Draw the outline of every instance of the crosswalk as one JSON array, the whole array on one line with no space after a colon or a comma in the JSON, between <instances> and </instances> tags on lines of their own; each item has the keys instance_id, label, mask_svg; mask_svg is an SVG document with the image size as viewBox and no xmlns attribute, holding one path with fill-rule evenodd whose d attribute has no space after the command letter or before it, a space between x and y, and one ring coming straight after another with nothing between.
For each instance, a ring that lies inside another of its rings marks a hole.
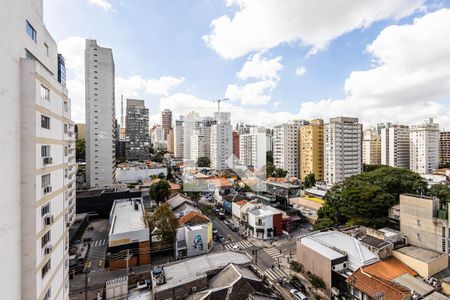
<instances>
[{"instance_id":1,"label":"crosswalk","mask_svg":"<svg viewBox=\"0 0 450 300\"><path fill-rule=\"evenodd\" d=\"M99 240L91 241L91 247L97 247L106 245L107 241L106 239L102 239L104 240Z\"/></svg>"},{"instance_id":2,"label":"crosswalk","mask_svg":"<svg viewBox=\"0 0 450 300\"><path fill-rule=\"evenodd\" d=\"M263 249L264 251L265 252L274 259L278 259L278 258L283 256L279 250L277 248L273 247L268 247L270 248L265 248Z\"/></svg>"},{"instance_id":3,"label":"crosswalk","mask_svg":"<svg viewBox=\"0 0 450 300\"><path fill-rule=\"evenodd\" d=\"M235 245L239 246L240 249L244 249L249 248L253 246L253 244L248 241L244 240L240 241L231 243L225 245L225 249L230 250L232 250Z\"/></svg>"},{"instance_id":4,"label":"crosswalk","mask_svg":"<svg viewBox=\"0 0 450 300\"><path fill-rule=\"evenodd\" d=\"M271 268L269 268L264 271L263 271L257 266L253 264L252 267L256 270L257 274L259 274L266 276L266 279L274 283L279 279L282 278L287 278L287 276L282 270L277 267Z\"/></svg>"}]
</instances>

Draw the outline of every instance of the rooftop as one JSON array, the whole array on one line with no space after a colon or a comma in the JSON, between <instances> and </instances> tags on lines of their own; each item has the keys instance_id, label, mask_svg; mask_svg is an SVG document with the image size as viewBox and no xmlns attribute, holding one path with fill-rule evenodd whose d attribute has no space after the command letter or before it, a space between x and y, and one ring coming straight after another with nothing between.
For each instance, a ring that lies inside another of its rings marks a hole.
<instances>
[{"instance_id":1,"label":"rooftop","mask_svg":"<svg viewBox=\"0 0 450 300\"><path fill-rule=\"evenodd\" d=\"M282 213L282 212L277 209L270 206L264 205L258 204L260 205L257 205L253 208L248 211L249 214L253 214L253 215L262 217L269 216Z\"/></svg>"},{"instance_id":2,"label":"rooftop","mask_svg":"<svg viewBox=\"0 0 450 300\"><path fill-rule=\"evenodd\" d=\"M300 238L300 242L330 259L342 257L346 255L348 256L349 268L354 271L360 267L374 263L379 261L378 257L374 254L357 239L341 232L335 231L328 231L324 232L317 232Z\"/></svg>"},{"instance_id":3,"label":"rooftop","mask_svg":"<svg viewBox=\"0 0 450 300\"><path fill-rule=\"evenodd\" d=\"M251 258L244 253L233 251L225 251L221 252L217 252L188 259L171 263L164 266L164 270L166 279L166 283L155 287L155 292L158 292L176 287L199 279L206 276L210 271L219 270L231 263L239 265L246 265L251 263Z\"/></svg>"},{"instance_id":4,"label":"rooftop","mask_svg":"<svg viewBox=\"0 0 450 300\"><path fill-rule=\"evenodd\" d=\"M177 194L175 195L166 201L166 202L172 210L177 208L186 202L192 202L189 198L181 194Z\"/></svg>"},{"instance_id":5,"label":"rooftop","mask_svg":"<svg viewBox=\"0 0 450 300\"><path fill-rule=\"evenodd\" d=\"M300 187L301 186L285 182L276 182L266 181L266 184L279 187L281 188L290 189L294 189L292 188L299 189Z\"/></svg>"},{"instance_id":6,"label":"rooftop","mask_svg":"<svg viewBox=\"0 0 450 300\"><path fill-rule=\"evenodd\" d=\"M399 260L394 257L390 257L386 259L375 263L365 267L363 267L363 271L373 276L390 281L399 276L405 274L409 274L413 276L417 276L417 273Z\"/></svg>"},{"instance_id":7,"label":"rooftop","mask_svg":"<svg viewBox=\"0 0 450 300\"><path fill-rule=\"evenodd\" d=\"M435 290L434 288L423 281L422 280L412 276L409 274L404 274L392 280L394 281L394 282L403 286L408 289L412 292L413 291L417 293L421 296L425 296L429 294Z\"/></svg>"},{"instance_id":8,"label":"rooftop","mask_svg":"<svg viewBox=\"0 0 450 300\"><path fill-rule=\"evenodd\" d=\"M425 297L424 300L448 300L448 297L436 291L431 294Z\"/></svg>"},{"instance_id":9,"label":"rooftop","mask_svg":"<svg viewBox=\"0 0 450 300\"><path fill-rule=\"evenodd\" d=\"M365 237L360 238L360 241L375 248L380 249L386 246L390 245L390 243L388 242L377 238L369 235L363 236Z\"/></svg>"},{"instance_id":10,"label":"rooftop","mask_svg":"<svg viewBox=\"0 0 450 300\"><path fill-rule=\"evenodd\" d=\"M131 200L124 199L120 200L115 200L111 212L111 222L110 235L140 230L146 228L146 224L144 220L144 210L140 199Z\"/></svg>"},{"instance_id":11,"label":"rooftop","mask_svg":"<svg viewBox=\"0 0 450 300\"><path fill-rule=\"evenodd\" d=\"M210 219L206 216L196 211L190 211L185 215L181 217L178 221L179 224L182 225L188 223L195 218L197 220L203 222L201 223L206 223L210 222ZM199 223L197 222L197 224L201 224Z\"/></svg>"},{"instance_id":12,"label":"rooftop","mask_svg":"<svg viewBox=\"0 0 450 300\"><path fill-rule=\"evenodd\" d=\"M407 246L394 250L400 253L411 257L424 262L429 263L430 263L441 256L445 254L432 250L410 245L411 246Z\"/></svg>"}]
</instances>

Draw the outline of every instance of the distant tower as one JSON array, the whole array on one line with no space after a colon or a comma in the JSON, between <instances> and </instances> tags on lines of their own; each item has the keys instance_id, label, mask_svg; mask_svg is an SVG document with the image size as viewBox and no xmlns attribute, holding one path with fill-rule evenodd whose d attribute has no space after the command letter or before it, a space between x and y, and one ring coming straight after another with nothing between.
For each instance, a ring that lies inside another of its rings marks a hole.
<instances>
[{"instance_id":1,"label":"distant tower","mask_svg":"<svg viewBox=\"0 0 450 300\"><path fill-rule=\"evenodd\" d=\"M124 121L123 106L123 93L121 96L121 120L120 124L123 129L124 127Z\"/></svg>"}]
</instances>

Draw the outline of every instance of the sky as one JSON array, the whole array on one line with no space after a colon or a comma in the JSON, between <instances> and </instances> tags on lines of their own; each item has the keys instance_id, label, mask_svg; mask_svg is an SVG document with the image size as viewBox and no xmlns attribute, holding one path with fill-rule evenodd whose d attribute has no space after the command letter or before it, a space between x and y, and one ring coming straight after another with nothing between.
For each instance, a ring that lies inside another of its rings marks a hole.
<instances>
[{"instance_id":1,"label":"sky","mask_svg":"<svg viewBox=\"0 0 450 300\"><path fill-rule=\"evenodd\" d=\"M242 122L270 127L292 119L328 118L338 116L358 117L364 124L371 125L381 122L396 122L408 125L418 123L431 117L443 128L450 128L450 1L400 0L163 0L44 0L44 21L48 30L58 43L58 50L66 59L69 96L72 100L72 119L76 122L84 122L84 58L85 38L96 39L101 46L112 48L116 71L116 111L120 120L120 96L143 99L150 110L150 124L160 123L160 110L167 108L173 111L175 117L193 110L207 116L217 110L215 99L230 98L221 104L221 111L231 111L232 122Z\"/></svg>"}]
</instances>

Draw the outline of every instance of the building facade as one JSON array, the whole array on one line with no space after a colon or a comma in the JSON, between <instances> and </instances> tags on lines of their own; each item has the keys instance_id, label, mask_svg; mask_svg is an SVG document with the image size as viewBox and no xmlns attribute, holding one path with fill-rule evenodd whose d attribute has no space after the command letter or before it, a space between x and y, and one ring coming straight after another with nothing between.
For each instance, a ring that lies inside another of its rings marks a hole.
<instances>
[{"instance_id":1,"label":"building facade","mask_svg":"<svg viewBox=\"0 0 450 300\"><path fill-rule=\"evenodd\" d=\"M308 174L314 174L316 180L323 181L324 176L324 172L323 168L324 164L324 159L323 157L324 153L323 149L324 129L323 120L318 119L310 121L310 124L300 126L300 145L299 149L300 171L300 177L302 182Z\"/></svg>"},{"instance_id":2,"label":"building facade","mask_svg":"<svg viewBox=\"0 0 450 300\"><path fill-rule=\"evenodd\" d=\"M440 148L439 152L440 158L439 164L442 165L449 164L450 162L450 131L441 131L440 134Z\"/></svg>"},{"instance_id":3,"label":"building facade","mask_svg":"<svg viewBox=\"0 0 450 300\"><path fill-rule=\"evenodd\" d=\"M334 184L342 181L347 178L362 172L362 124L358 123L358 118L340 117L335 118L331 118L329 123L325 125L324 152L324 166L325 180L327 184Z\"/></svg>"},{"instance_id":4,"label":"building facade","mask_svg":"<svg viewBox=\"0 0 450 300\"><path fill-rule=\"evenodd\" d=\"M195 163L201 157L206 157L210 158L210 141L211 123L208 121L204 121L202 122L198 122L195 129L193 131L191 138L191 158Z\"/></svg>"},{"instance_id":5,"label":"building facade","mask_svg":"<svg viewBox=\"0 0 450 300\"><path fill-rule=\"evenodd\" d=\"M226 169L232 167L231 165L230 157L231 159L233 154L232 137L232 126L230 123L230 113L223 113L219 116L216 112L215 117L217 123L211 126L210 145L210 152L211 168L218 170Z\"/></svg>"},{"instance_id":6,"label":"building facade","mask_svg":"<svg viewBox=\"0 0 450 300\"><path fill-rule=\"evenodd\" d=\"M232 134L233 146L233 155L235 155L238 159L240 155L240 150L239 145L240 147L239 133L235 130L234 129Z\"/></svg>"},{"instance_id":7,"label":"building facade","mask_svg":"<svg viewBox=\"0 0 450 300\"><path fill-rule=\"evenodd\" d=\"M396 124L386 123L385 126L380 129L381 141L381 164L396 167L409 168L410 164L410 134L409 127L405 125L400 125Z\"/></svg>"},{"instance_id":8,"label":"building facade","mask_svg":"<svg viewBox=\"0 0 450 300\"><path fill-rule=\"evenodd\" d=\"M180 119L175 121L174 134L174 156L177 158L181 158L182 160L184 153L184 132L183 123L184 123L183 119Z\"/></svg>"},{"instance_id":9,"label":"building facade","mask_svg":"<svg viewBox=\"0 0 450 300\"><path fill-rule=\"evenodd\" d=\"M169 140L168 139L168 136L172 127L172 111L168 109L163 109L165 110L161 111L161 121L163 132L163 136L165 141Z\"/></svg>"},{"instance_id":10,"label":"building facade","mask_svg":"<svg viewBox=\"0 0 450 300\"><path fill-rule=\"evenodd\" d=\"M283 169L287 171L287 176L299 176L299 132L300 126L307 124L306 121L298 120L294 120L289 122L278 125L274 127L273 140L273 154L274 166Z\"/></svg>"},{"instance_id":11,"label":"building facade","mask_svg":"<svg viewBox=\"0 0 450 300\"><path fill-rule=\"evenodd\" d=\"M57 44L44 26L42 0L21 0L19 1L7 1L0 12L0 36L6 44L0 47L0 85L1 93L0 98L7 109L1 110L0 114L3 131L2 136L3 142L1 164L5 171L0 174L4 196L0 201L1 212L0 225L2 229L0 244L6 252L0 260L5 272L1 283L3 299L69 299L68 252L68 227L72 221L75 208L75 143L74 124L71 120L71 106L64 80L65 68L62 56L58 56Z\"/></svg>"},{"instance_id":12,"label":"building facade","mask_svg":"<svg viewBox=\"0 0 450 300\"><path fill-rule=\"evenodd\" d=\"M115 152L115 69L112 51L110 48L100 47L95 40L86 40L85 59L85 100L86 128L86 181L89 187L99 187L109 185L115 183L115 161L116 157Z\"/></svg>"},{"instance_id":13,"label":"building facade","mask_svg":"<svg viewBox=\"0 0 450 300\"><path fill-rule=\"evenodd\" d=\"M381 137L377 130L373 128L371 128L363 131L363 163L367 165L381 165Z\"/></svg>"},{"instance_id":14,"label":"building facade","mask_svg":"<svg viewBox=\"0 0 450 300\"><path fill-rule=\"evenodd\" d=\"M252 166L256 169L261 170L266 164L266 154L267 140L265 129L264 127L260 128L255 127L250 134L241 134L239 137L239 147L240 151L239 158L240 162L248 166Z\"/></svg>"},{"instance_id":15,"label":"building facade","mask_svg":"<svg viewBox=\"0 0 450 300\"><path fill-rule=\"evenodd\" d=\"M411 126L410 133L410 169L420 174L428 174L439 168L439 144L440 138L439 125L433 122L432 117L428 120L418 125Z\"/></svg>"},{"instance_id":16,"label":"building facade","mask_svg":"<svg viewBox=\"0 0 450 300\"><path fill-rule=\"evenodd\" d=\"M127 99L126 118L126 130L127 152L127 160L137 160L141 161L149 159L149 148L150 144L149 129L149 110L145 106L144 100Z\"/></svg>"}]
</instances>

